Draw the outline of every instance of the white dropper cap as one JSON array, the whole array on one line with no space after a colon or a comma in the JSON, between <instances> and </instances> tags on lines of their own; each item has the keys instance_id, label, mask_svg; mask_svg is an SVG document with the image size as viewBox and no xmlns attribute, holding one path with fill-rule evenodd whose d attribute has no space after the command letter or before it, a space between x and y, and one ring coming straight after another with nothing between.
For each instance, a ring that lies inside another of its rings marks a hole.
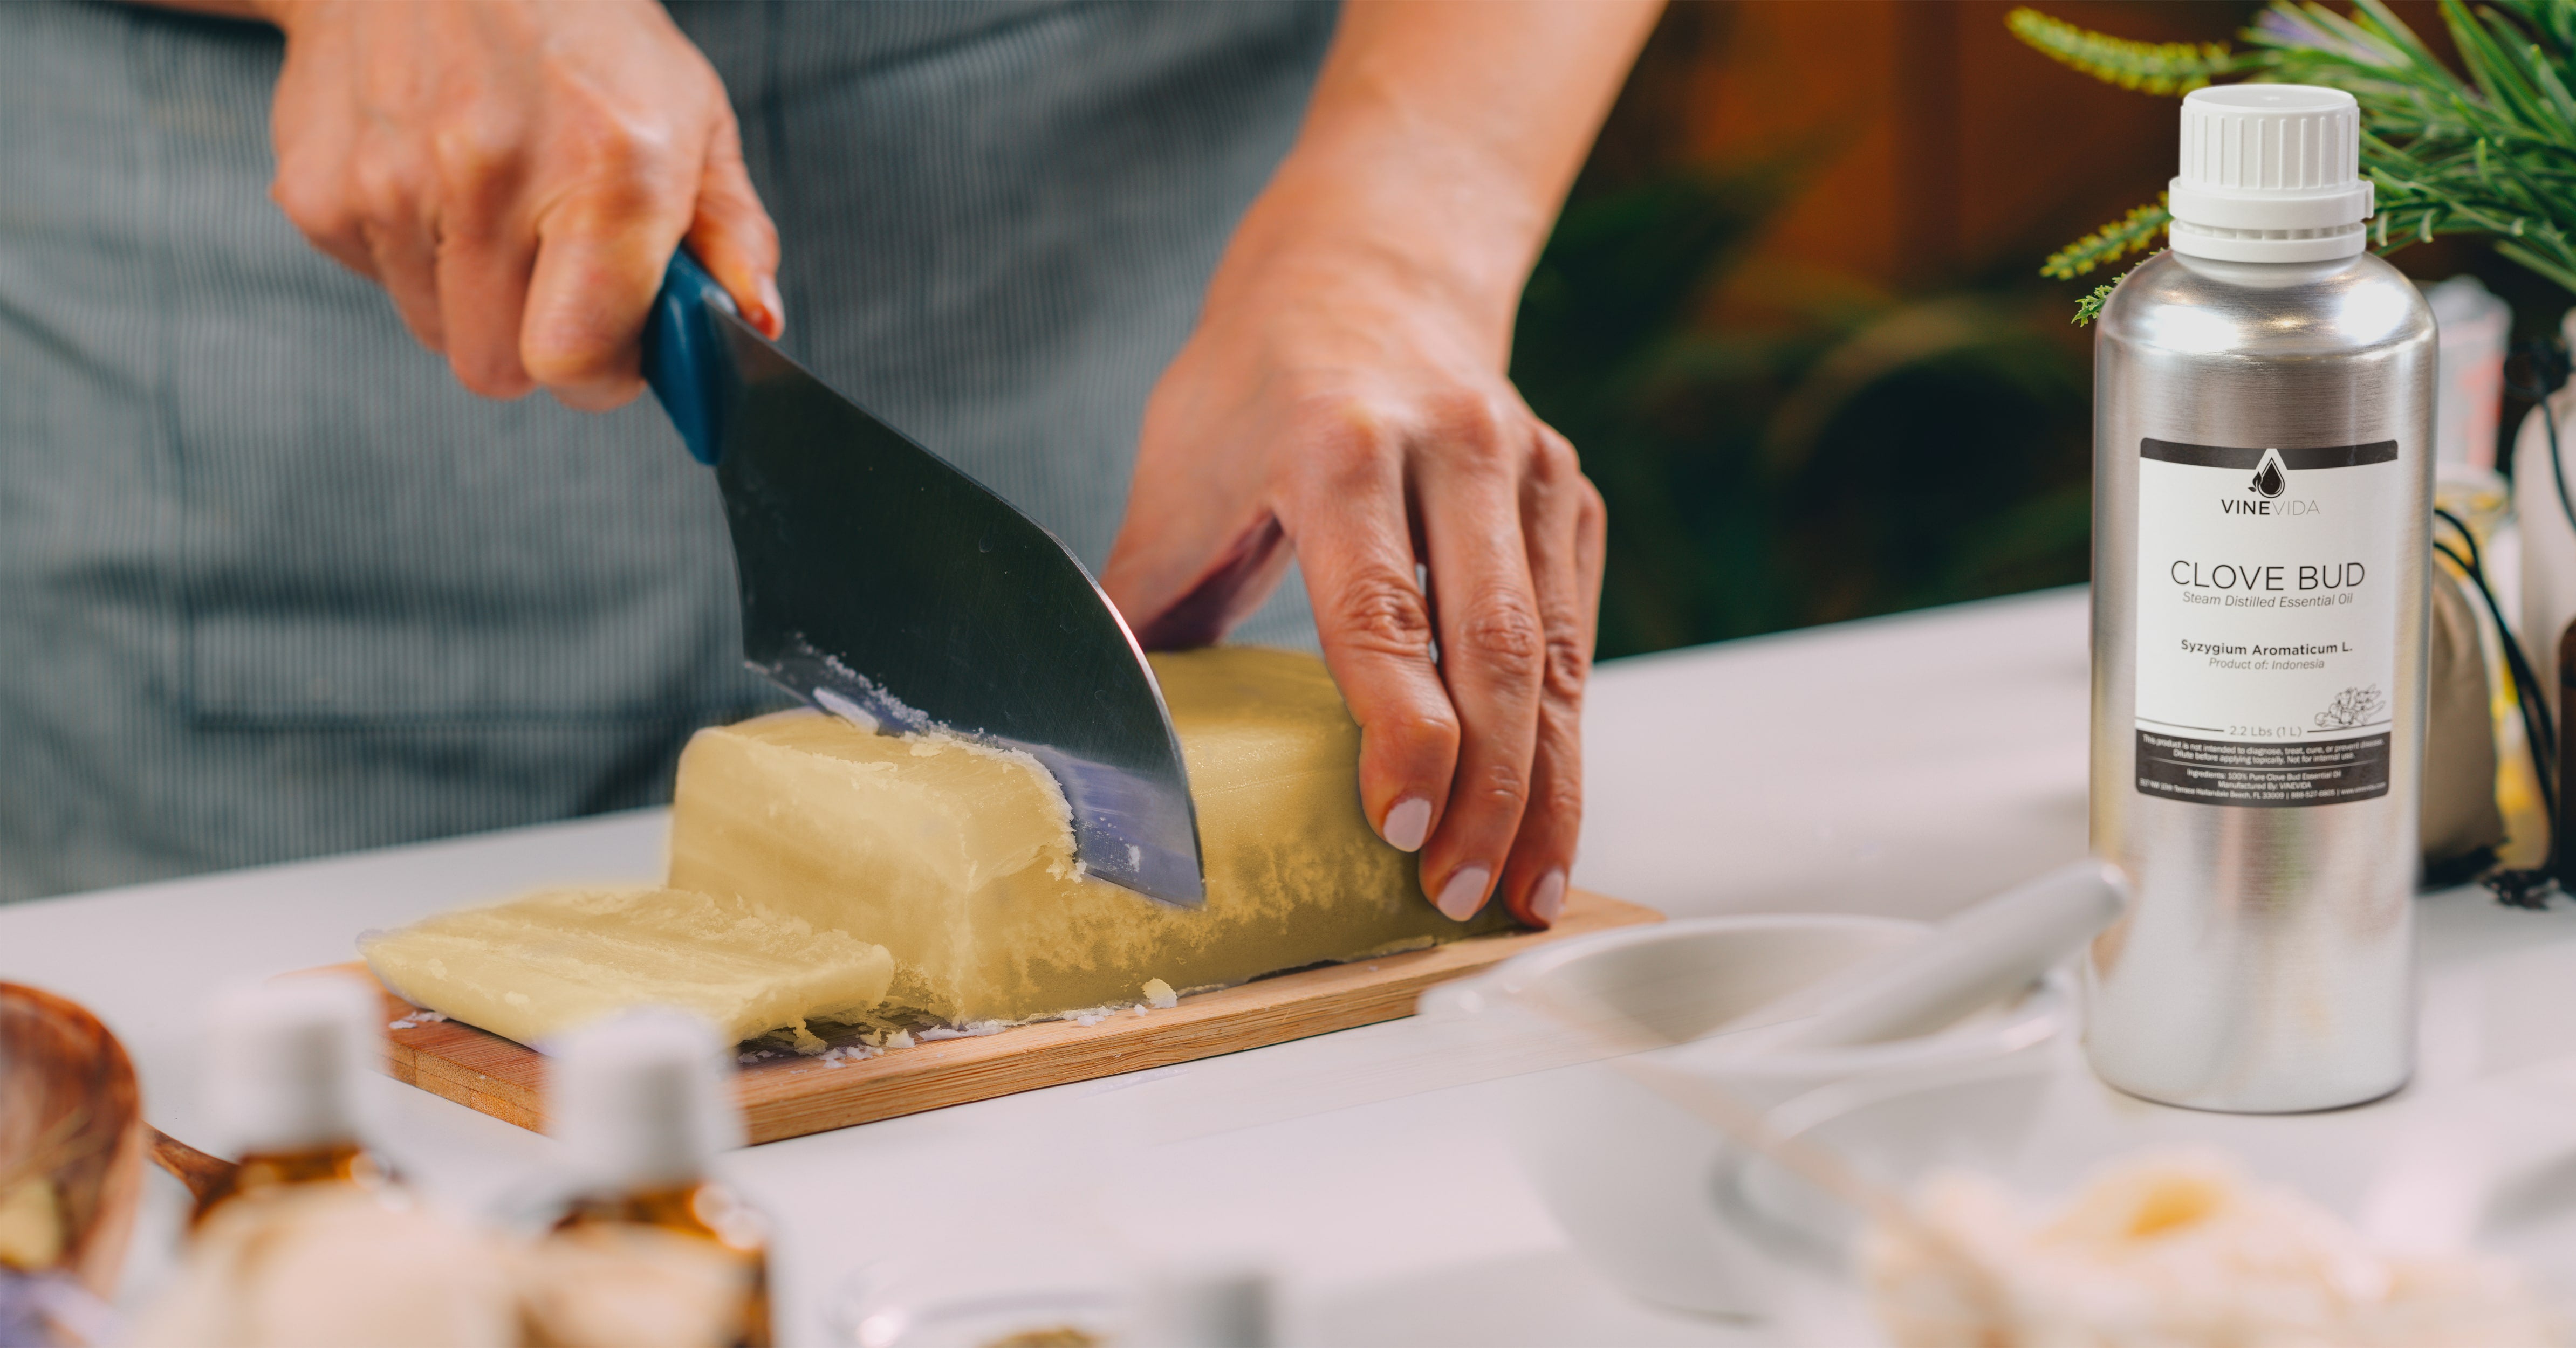
<instances>
[{"instance_id":1,"label":"white dropper cap","mask_svg":"<svg viewBox=\"0 0 2576 1348\"><path fill-rule=\"evenodd\" d=\"M631 1189L688 1184L700 1180L715 1153L742 1144L741 1117L728 1089L731 1074L728 1046L704 1019L678 1009L653 1007L629 1011L572 1032L549 1045L547 1101L549 1131L571 1151L582 1181L605 1189Z\"/></svg>"},{"instance_id":2,"label":"white dropper cap","mask_svg":"<svg viewBox=\"0 0 2576 1348\"><path fill-rule=\"evenodd\" d=\"M382 1002L372 988L352 978L310 976L232 988L220 993L211 1011L210 1092L215 1131L238 1154L304 1151L355 1142L360 1134L355 1083L381 1049Z\"/></svg>"},{"instance_id":3,"label":"white dropper cap","mask_svg":"<svg viewBox=\"0 0 2576 1348\"><path fill-rule=\"evenodd\" d=\"M2373 186L2358 173L2360 117L2355 98L2342 90L2291 84L2244 84L2195 90L2185 97L2181 113L2181 171L2170 183L2170 245L2178 253L2220 260L2254 262L2324 261L2358 254L2367 246L2366 221L2373 212Z\"/></svg>"}]
</instances>

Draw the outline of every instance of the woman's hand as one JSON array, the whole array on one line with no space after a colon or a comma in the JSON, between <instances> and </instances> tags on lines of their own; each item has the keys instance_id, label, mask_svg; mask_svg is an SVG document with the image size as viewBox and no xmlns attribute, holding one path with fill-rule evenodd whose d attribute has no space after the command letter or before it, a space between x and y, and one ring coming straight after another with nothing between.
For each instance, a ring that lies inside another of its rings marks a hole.
<instances>
[{"instance_id":1,"label":"woman's hand","mask_svg":"<svg viewBox=\"0 0 2576 1348\"><path fill-rule=\"evenodd\" d=\"M1265 263L1260 275L1212 291L1206 317L1149 402L1128 514L1103 583L1149 647L1210 643L1267 597L1294 546L1330 666L1364 732L1359 788L1363 811L1391 844L1420 851L1423 889L1450 918L1472 917L1500 879L1511 910L1525 922L1548 926L1561 910L1580 819L1580 704L1591 653L1603 553L1603 507L1566 440L1533 416L1499 372L1490 334L1471 331L1424 279L1380 260L1307 257Z\"/></svg>"},{"instance_id":2,"label":"woman's hand","mask_svg":"<svg viewBox=\"0 0 2576 1348\"><path fill-rule=\"evenodd\" d=\"M1147 645L1210 643L1263 602L1295 551L1332 672L1360 725L1360 808L1387 842L1422 854L1422 891L1452 919L1471 918L1498 884L1521 923L1556 924L1582 818L1582 703L1602 580L1602 503L1563 437L1533 416L1504 376L1522 284L1660 0L1348 0L1296 144L1233 235L1193 332L1148 402L1125 521L1100 580Z\"/></svg>"},{"instance_id":3,"label":"woman's hand","mask_svg":"<svg viewBox=\"0 0 2576 1348\"><path fill-rule=\"evenodd\" d=\"M288 218L323 252L384 286L419 342L446 355L460 383L485 397L514 398L540 386L578 409L613 408L641 392L639 334L669 258L684 237L753 323L774 337L781 330L776 234L746 175L735 121L717 74L654 0L268 0L253 7L288 36L271 117L279 170L271 193Z\"/></svg>"},{"instance_id":4,"label":"woman's hand","mask_svg":"<svg viewBox=\"0 0 2576 1348\"><path fill-rule=\"evenodd\" d=\"M1566 440L1531 414L1504 375L1520 288L1590 139L1659 7L1657 0L1349 0L1296 146L1243 220L1210 284L1199 325L1149 399L1125 522L1102 580L1148 646L1213 642L1268 597L1294 548L1331 669L1364 733L1358 790L1365 816L1392 845L1420 853L1423 891L1453 920L1473 916L1497 887L1521 921L1550 926L1562 910L1580 822L1580 705L1592 653L1604 548L1604 507Z\"/></svg>"}]
</instances>

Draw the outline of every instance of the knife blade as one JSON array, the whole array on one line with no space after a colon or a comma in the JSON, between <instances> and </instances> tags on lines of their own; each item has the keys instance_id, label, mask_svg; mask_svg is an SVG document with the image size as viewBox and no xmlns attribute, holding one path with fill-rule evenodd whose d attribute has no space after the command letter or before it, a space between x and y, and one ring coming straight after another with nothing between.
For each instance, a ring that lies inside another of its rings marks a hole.
<instances>
[{"instance_id":1,"label":"knife blade","mask_svg":"<svg viewBox=\"0 0 2576 1348\"><path fill-rule=\"evenodd\" d=\"M1185 763L1159 685L1134 636L1096 581L1060 540L993 492L827 385L742 321L729 297L685 250L674 255L644 331L644 375L694 458L715 468L737 562L746 663L809 704L882 734L938 729L1031 754L1057 780L1071 808L1077 855L1087 873L1167 904L1195 908L1204 902L1201 853Z\"/></svg>"}]
</instances>

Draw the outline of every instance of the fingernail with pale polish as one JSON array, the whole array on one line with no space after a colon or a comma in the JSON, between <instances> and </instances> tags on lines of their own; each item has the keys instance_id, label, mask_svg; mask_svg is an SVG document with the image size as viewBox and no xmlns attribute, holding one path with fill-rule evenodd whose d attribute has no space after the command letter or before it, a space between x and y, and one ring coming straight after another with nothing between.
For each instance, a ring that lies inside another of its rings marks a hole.
<instances>
[{"instance_id":1,"label":"fingernail with pale polish","mask_svg":"<svg viewBox=\"0 0 2576 1348\"><path fill-rule=\"evenodd\" d=\"M1470 866L1455 872L1443 888L1434 906L1453 921L1463 922L1473 917L1483 904L1491 873L1486 867Z\"/></svg>"},{"instance_id":2,"label":"fingernail with pale polish","mask_svg":"<svg viewBox=\"0 0 2576 1348\"><path fill-rule=\"evenodd\" d=\"M1427 799L1416 796L1403 799L1389 809L1384 817L1381 830L1382 836L1389 844L1407 853L1418 851L1425 842L1431 816L1431 804Z\"/></svg>"},{"instance_id":3,"label":"fingernail with pale polish","mask_svg":"<svg viewBox=\"0 0 2576 1348\"><path fill-rule=\"evenodd\" d=\"M1529 909L1541 924L1552 926L1563 910L1566 891L1566 877L1563 871L1551 871L1532 887L1529 899Z\"/></svg>"}]
</instances>

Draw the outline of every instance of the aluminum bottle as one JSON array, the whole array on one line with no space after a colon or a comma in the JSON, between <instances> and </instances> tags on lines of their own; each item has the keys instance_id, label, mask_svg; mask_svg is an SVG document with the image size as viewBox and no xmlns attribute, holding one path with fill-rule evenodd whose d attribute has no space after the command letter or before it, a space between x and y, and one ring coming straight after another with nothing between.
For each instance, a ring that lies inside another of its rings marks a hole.
<instances>
[{"instance_id":1,"label":"aluminum bottle","mask_svg":"<svg viewBox=\"0 0 2576 1348\"><path fill-rule=\"evenodd\" d=\"M2116 289L2098 321L2096 367L2091 826L2094 850L2130 872L2135 899L2086 960L2087 1054L2114 1087L2158 1101L2230 1112L2288 1112L2357 1104L2401 1087L2413 1063L2412 914L2424 707L2436 324L2414 286L2365 248L2371 186L2357 177L2358 112L2349 94L2297 85L2241 85L2193 92L2183 107L2182 174L2173 180L2171 250L2137 268Z\"/></svg>"}]
</instances>

